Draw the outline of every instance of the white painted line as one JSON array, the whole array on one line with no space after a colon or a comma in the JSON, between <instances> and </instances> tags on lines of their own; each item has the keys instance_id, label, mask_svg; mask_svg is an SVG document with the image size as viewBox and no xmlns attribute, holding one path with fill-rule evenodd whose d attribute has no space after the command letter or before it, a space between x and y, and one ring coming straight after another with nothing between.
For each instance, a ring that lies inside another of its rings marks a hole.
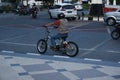
<instances>
[{"instance_id":1,"label":"white painted line","mask_svg":"<svg viewBox=\"0 0 120 80\"><path fill-rule=\"evenodd\" d=\"M95 49L91 49L83 48L79 48L79 50L83 50L90 51L95 51ZM104 51L107 52L118 53L120 53L120 51L114 51L110 50L108 51Z\"/></svg>"},{"instance_id":2,"label":"white painted line","mask_svg":"<svg viewBox=\"0 0 120 80\"><path fill-rule=\"evenodd\" d=\"M41 74L45 74L57 72L59 71L55 70L47 70L39 71L40 70L36 71L29 72L30 75ZM32 78L32 80L33 80L33 79ZM40 78L40 80L41 80L41 79Z\"/></svg>"},{"instance_id":3,"label":"white painted line","mask_svg":"<svg viewBox=\"0 0 120 80\"><path fill-rule=\"evenodd\" d=\"M93 28L89 29L75 29L73 30L85 31L97 31L100 30L98 31L105 30L105 28L98 28L94 29L96 28L92 29Z\"/></svg>"},{"instance_id":4,"label":"white painted line","mask_svg":"<svg viewBox=\"0 0 120 80\"><path fill-rule=\"evenodd\" d=\"M35 26L28 24L22 24L22 25L30 27L33 27L34 29Z\"/></svg>"},{"instance_id":5,"label":"white painted line","mask_svg":"<svg viewBox=\"0 0 120 80\"><path fill-rule=\"evenodd\" d=\"M110 40L111 39L108 39L104 41L97 45L92 48L94 50L99 47L101 46Z\"/></svg>"},{"instance_id":6,"label":"white painted line","mask_svg":"<svg viewBox=\"0 0 120 80\"><path fill-rule=\"evenodd\" d=\"M96 61L101 61L103 60L97 59L96 59L84 58L84 60Z\"/></svg>"},{"instance_id":7,"label":"white painted line","mask_svg":"<svg viewBox=\"0 0 120 80\"><path fill-rule=\"evenodd\" d=\"M24 35L16 36L9 38L1 40L0 41L4 41L9 40L20 38L26 36L27 34Z\"/></svg>"},{"instance_id":8,"label":"white painted line","mask_svg":"<svg viewBox=\"0 0 120 80\"><path fill-rule=\"evenodd\" d=\"M79 50L83 50L94 51L94 49L90 49L84 48L79 48Z\"/></svg>"},{"instance_id":9,"label":"white painted line","mask_svg":"<svg viewBox=\"0 0 120 80\"><path fill-rule=\"evenodd\" d=\"M82 57L86 55L92 53L90 52L96 50L96 48L100 47L101 46L105 43L111 39L108 39L104 41L97 45L90 49L92 50L90 51L84 52L86 53L81 54L81 58Z\"/></svg>"},{"instance_id":10,"label":"white painted line","mask_svg":"<svg viewBox=\"0 0 120 80\"><path fill-rule=\"evenodd\" d=\"M59 72L61 73L65 76L70 80L81 80L78 76L68 71L63 71L65 72Z\"/></svg>"},{"instance_id":11,"label":"white painted line","mask_svg":"<svg viewBox=\"0 0 120 80\"><path fill-rule=\"evenodd\" d=\"M0 52L9 53L14 53L14 51L9 51L3 50Z\"/></svg>"},{"instance_id":12,"label":"white painted line","mask_svg":"<svg viewBox=\"0 0 120 80\"><path fill-rule=\"evenodd\" d=\"M110 28L111 27L107 26L107 30L108 34L111 34Z\"/></svg>"},{"instance_id":13,"label":"white painted line","mask_svg":"<svg viewBox=\"0 0 120 80\"><path fill-rule=\"evenodd\" d=\"M120 53L120 51L106 51L109 52L116 53Z\"/></svg>"},{"instance_id":14,"label":"white painted line","mask_svg":"<svg viewBox=\"0 0 120 80\"><path fill-rule=\"evenodd\" d=\"M73 29L84 26L84 25L88 25L89 23L90 22L83 24L82 24L78 26L74 26L68 29Z\"/></svg>"},{"instance_id":15,"label":"white painted line","mask_svg":"<svg viewBox=\"0 0 120 80\"><path fill-rule=\"evenodd\" d=\"M32 55L40 55L42 54L32 53L27 53L25 54Z\"/></svg>"},{"instance_id":16,"label":"white painted line","mask_svg":"<svg viewBox=\"0 0 120 80\"><path fill-rule=\"evenodd\" d=\"M65 56L54 55L53 57L64 58L69 58L71 57Z\"/></svg>"},{"instance_id":17,"label":"white painted line","mask_svg":"<svg viewBox=\"0 0 120 80\"><path fill-rule=\"evenodd\" d=\"M106 42L110 40L111 39L108 39L104 41L97 45L90 49L92 50L90 51L88 51L84 53L80 56L82 57L90 53L92 53L90 52L96 50L96 48L100 47L101 46L106 43Z\"/></svg>"},{"instance_id":18,"label":"white painted line","mask_svg":"<svg viewBox=\"0 0 120 80\"><path fill-rule=\"evenodd\" d=\"M29 44L19 43L7 42L0 42L1 43L8 44L19 45L30 46L34 46L35 47L37 45L31 44Z\"/></svg>"}]
</instances>

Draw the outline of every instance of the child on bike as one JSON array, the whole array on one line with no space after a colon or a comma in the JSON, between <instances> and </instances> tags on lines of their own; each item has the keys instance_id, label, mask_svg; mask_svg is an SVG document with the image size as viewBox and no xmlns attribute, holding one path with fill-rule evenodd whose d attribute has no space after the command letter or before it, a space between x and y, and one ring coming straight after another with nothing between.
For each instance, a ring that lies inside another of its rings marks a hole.
<instances>
[{"instance_id":1,"label":"child on bike","mask_svg":"<svg viewBox=\"0 0 120 80\"><path fill-rule=\"evenodd\" d=\"M51 48L54 49L56 48L56 44L55 40L63 37L67 37L68 35L68 21L65 17L65 15L61 13L61 14L58 15L58 19L60 19L53 22L49 23L43 26L46 26L44 27L53 26L58 26L56 28L58 31L58 33L54 36L51 37Z\"/></svg>"}]
</instances>

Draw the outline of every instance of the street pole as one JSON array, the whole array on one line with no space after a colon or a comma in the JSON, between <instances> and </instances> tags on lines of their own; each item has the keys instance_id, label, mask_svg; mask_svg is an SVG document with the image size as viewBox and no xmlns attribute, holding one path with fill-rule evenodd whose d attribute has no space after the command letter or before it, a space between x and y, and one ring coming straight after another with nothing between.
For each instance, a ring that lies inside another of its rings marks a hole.
<instances>
[{"instance_id":1,"label":"street pole","mask_svg":"<svg viewBox=\"0 0 120 80\"><path fill-rule=\"evenodd\" d=\"M110 3L110 2L111 1L107 0L107 5L111 4Z\"/></svg>"},{"instance_id":2,"label":"street pole","mask_svg":"<svg viewBox=\"0 0 120 80\"><path fill-rule=\"evenodd\" d=\"M27 1L27 6L28 4L28 0Z\"/></svg>"},{"instance_id":3,"label":"street pole","mask_svg":"<svg viewBox=\"0 0 120 80\"><path fill-rule=\"evenodd\" d=\"M113 5L116 5L116 0L114 0L113 3Z\"/></svg>"}]
</instances>

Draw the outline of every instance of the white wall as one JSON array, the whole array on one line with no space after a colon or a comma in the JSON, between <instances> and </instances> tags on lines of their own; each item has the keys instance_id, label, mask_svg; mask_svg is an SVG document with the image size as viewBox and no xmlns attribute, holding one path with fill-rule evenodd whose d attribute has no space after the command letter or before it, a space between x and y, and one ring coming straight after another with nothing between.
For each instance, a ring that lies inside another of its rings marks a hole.
<instances>
[{"instance_id":1,"label":"white wall","mask_svg":"<svg viewBox=\"0 0 120 80\"><path fill-rule=\"evenodd\" d=\"M62 0L54 0L54 4L57 4L62 3ZM63 0L63 2L71 2L73 0Z\"/></svg>"},{"instance_id":2,"label":"white wall","mask_svg":"<svg viewBox=\"0 0 120 80\"><path fill-rule=\"evenodd\" d=\"M28 4L33 5L33 3L36 3L36 5L42 5L42 1L38 1L32 0L28 0ZM24 3L22 4L27 5L27 2L25 1L22 2Z\"/></svg>"},{"instance_id":3,"label":"white wall","mask_svg":"<svg viewBox=\"0 0 120 80\"><path fill-rule=\"evenodd\" d=\"M81 0L84 1L89 1L87 0Z\"/></svg>"},{"instance_id":4,"label":"white wall","mask_svg":"<svg viewBox=\"0 0 120 80\"><path fill-rule=\"evenodd\" d=\"M92 4L102 4L103 3L102 0L92 0L91 3Z\"/></svg>"},{"instance_id":5,"label":"white wall","mask_svg":"<svg viewBox=\"0 0 120 80\"><path fill-rule=\"evenodd\" d=\"M66 2L71 2L73 0L63 0Z\"/></svg>"}]
</instances>

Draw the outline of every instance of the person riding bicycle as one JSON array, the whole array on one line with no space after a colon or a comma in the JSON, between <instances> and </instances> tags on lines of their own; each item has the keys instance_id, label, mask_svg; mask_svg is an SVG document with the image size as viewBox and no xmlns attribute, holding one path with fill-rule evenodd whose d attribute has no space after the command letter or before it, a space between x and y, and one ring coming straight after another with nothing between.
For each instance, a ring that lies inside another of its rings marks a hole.
<instances>
[{"instance_id":1,"label":"person riding bicycle","mask_svg":"<svg viewBox=\"0 0 120 80\"><path fill-rule=\"evenodd\" d=\"M66 16L62 13L58 15L58 20L55 21L47 24L43 26L46 26L44 27L52 26L56 26L56 28L58 31L58 33L54 36L51 37L51 48L54 49L56 48L56 44L55 40L63 37L68 37L68 20L64 17Z\"/></svg>"}]
</instances>

